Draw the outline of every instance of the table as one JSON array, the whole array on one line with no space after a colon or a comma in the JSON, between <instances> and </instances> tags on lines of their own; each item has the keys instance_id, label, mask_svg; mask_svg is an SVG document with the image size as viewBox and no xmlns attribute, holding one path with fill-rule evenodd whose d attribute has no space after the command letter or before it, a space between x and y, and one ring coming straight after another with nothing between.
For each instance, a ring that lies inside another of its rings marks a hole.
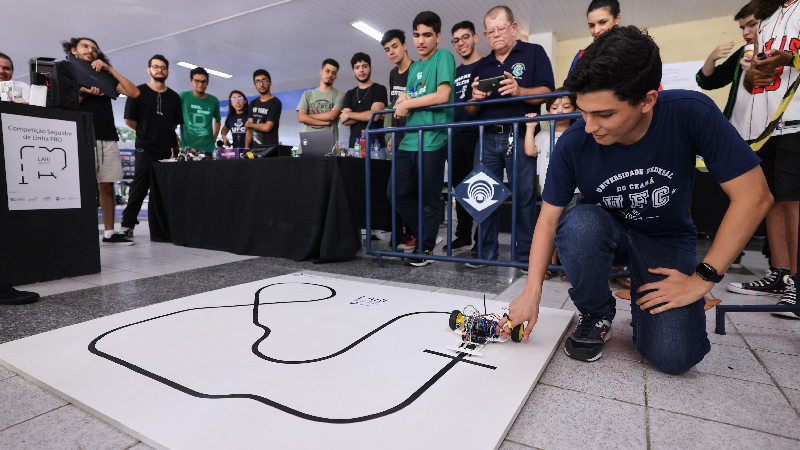
<instances>
[{"instance_id":1,"label":"table","mask_svg":"<svg viewBox=\"0 0 800 450\"><path fill-rule=\"evenodd\" d=\"M366 196L364 160L357 158L309 157L275 157L249 160L154 163L148 208L151 240L159 242L172 242L178 245L259 256L283 257L297 261L310 260L317 263L350 260L361 248L361 229L366 227ZM391 229L391 205L385 194L392 162L372 160L373 225L377 229Z\"/></svg>"}]
</instances>

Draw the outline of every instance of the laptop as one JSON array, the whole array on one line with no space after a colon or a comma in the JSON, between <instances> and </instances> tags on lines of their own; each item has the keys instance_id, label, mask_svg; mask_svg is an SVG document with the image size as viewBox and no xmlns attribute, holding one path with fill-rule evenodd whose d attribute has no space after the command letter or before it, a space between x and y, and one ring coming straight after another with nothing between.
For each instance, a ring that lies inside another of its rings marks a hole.
<instances>
[{"instance_id":1,"label":"laptop","mask_svg":"<svg viewBox=\"0 0 800 450\"><path fill-rule=\"evenodd\" d=\"M333 129L327 130L300 133L300 140L302 147L302 152L301 156L305 157L310 156L330 156L335 144Z\"/></svg>"}]
</instances>

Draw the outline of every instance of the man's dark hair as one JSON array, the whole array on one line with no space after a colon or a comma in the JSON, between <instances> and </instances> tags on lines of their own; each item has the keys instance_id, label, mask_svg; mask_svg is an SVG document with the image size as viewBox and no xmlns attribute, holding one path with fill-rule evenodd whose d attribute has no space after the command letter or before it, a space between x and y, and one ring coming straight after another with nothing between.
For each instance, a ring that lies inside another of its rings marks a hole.
<instances>
[{"instance_id":1,"label":"man's dark hair","mask_svg":"<svg viewBox=\"0 0 800 450\"><path fill-rule=\"evenodd\" d=\"M593 11L603 8L608 8L611 15L615 18L620 15L620 5L618 0L592 0L589 6L587 11L587 15Z\"/></svg>"},{"instance_id":2,"label":"man's dark hair","mask_svg":"<svg viewBox=\"0 0 800 450\"><path fill-rule=\"evenodd\" d=\"M580 94L604 91L611 91L618 100L627 102L632 105L636 105L643 101L647 93L658 89L662 79L662 63L659 48L650 35L634 26L615 27L604 33L588 46L564 84L568 90Z\"/></svg>"},{"instance_id":3,"label":"man's dark hair","mask_svg":"<svg viewBox=\"0 0 800 450\"><path fill-rule=\"evenodd\" d=\"M385 46L387 43L396 38L398 39L401 45L405 44L405 31L397 29L393 29L387 31L383 36L381 40L381 46Z\"/></svg>"},{"instance_id":4,"label":"man's dark hair","mask_svg":"<svg viewBox=\"0 0 800 450\"><path fill-rule=\"evenodd\" d=\"M451 34L454 34L457 30L462 29L466 29L468 30L473 34L477 33L476 32L474 24L470 21L463 21L454 25L451 30Z\"/></svg>"},{"instance_id":5,"label":"man's dark hair","mask_svg":"<svg viewBox=\"0 0 800 450\"><path fill-rule=\"evenodd\" d=\"M193 80L194 75L204 75L208 81L209 75L207 71L202 67L196 67L190 71L190 80Z\"/></svg>"},{"instance_id":6,"label":"man's dark hair","mask_svg":"<svg viewBox=\"0 0 800 450\"><path fill-rule=\"evenodd\" d=\"M271 81L271 77L268 71L264 69L257 69L253 74L253 79L255 82L255 78L260 75L264 76L270 81Z\"/></svg>"},{"instance_id":7,"label":"man's dark hair","mask_svg":"<svg viewBox=\"0 0 800 450\"><path fill-rule=\"evenodd\" d=\"M782 6L786 2L783 0L752 0L750 3L753 9L753 13L756 19L761 20L767 19L769 17Z\"/></svg>"},{"instance_id":8,"label":"man's dark hair","mask_svg":"<svg viewBox=\"0 0 800 450\"><path fill-rule=\"evenodd\" d=\"M738 21L739 20L746 18L752 15L754 15L754 10L751 4L752 3L746 3L734 17L734 20Z\"/></svg>"},{"instance_id":9,"label":"man's dark hair","mask_svg":"<svg viewBox=\"0 0 800 450\"><path fill-rule=\"evenodd\" d=\"M155 60L163 61L168 70L169 66L169 63L167 59L162 55L161 54L157 54L150 58L148 62L148 67L152 65L152 61Z\"/></svg>"},{"instance_id":10,"label":"man's dark hair","mask_svg":"<svg viewBox=\"0 0 800 450\"><path fill-rule=\"evenodd\" d=\"M10 57L3 53L0 53L0 59L6 59L10 62L12 70L14 70L14 67L13 62Z\"/></svg>"},{"instance_id":11,"label":"man's dark hair","mask_svg":"<svg viewBox=\"0 0 800 450\"><path fill-rule=\"evenodd\" d=\"M77 48L78 45L81 40L86 40L92 42L98 50L98 59L105 63L110 65L109 61L102 51L100 51L99 46L95 40L90 38L84 37L80 37L76 38L72 38L67 41L62 41L61 44L64 51L67 55L72 55L71 51L73 48Z\"/></svg>"},{"instance_id":12,"label":"man's dark hair","mask_svg":"<svg viewBox=\"0 0 800 450\"><path fill-rule=\"evenodd\" d=\"M429 11L423 11L416 16L413 22L412 26L412 30L416 30L418 25L422 25L427 26L433 29L435 34L440 34L442 24L441 19L436 13Z\"/></svg>"},{"instance_id":13,"label":"man's dark hair","mask_svg":"<svg viewBox=\"0 0 800 450\"><path fill-rule=\"evenodd\" d=\"M238 90L233 90L229 95L228 114L237 114L236 109L232 106L232 102L231 99L232 95L237 94L241 95L244 99L244 111L247 112L249 103L245 94Z\"/></svg>"},{"instance_id":14,"label":"man's dark hair","mask_svg":"<svg viewBox=\"0 0 800 450\"><path fill-rule=\"evenodd\" d=\"M323 61L321 68L324 68L326 64L327 65L331 65L334 66L337 70L340 68L339 63L335 60L331 58L328 58Z\"/></svg>"},{"instance_id":15,"label":"man's dark hair","mask_svg":"<svg viewBox=\"0 0 800 450\"><path fill-rule=\"evenodd\" d=\"M359 53L354 54L350 61L351 62L351 66L353 69L355 65L359 62L366 62L371 68L371 59L369 55L365 53L361 52L357 52Z\"/></svg>"}]
</instances>

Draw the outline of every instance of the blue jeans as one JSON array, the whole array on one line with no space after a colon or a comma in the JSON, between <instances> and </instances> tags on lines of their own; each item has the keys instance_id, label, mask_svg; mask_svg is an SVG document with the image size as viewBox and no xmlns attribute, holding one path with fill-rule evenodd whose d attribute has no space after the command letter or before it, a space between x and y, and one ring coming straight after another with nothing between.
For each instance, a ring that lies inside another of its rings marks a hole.
<instances>
[{"instance_id":1,"label":"blue jeans","mask_svg":"<svg viewBox=\"0 0 800 450\"><path fill-rule=\"evenodd\" d=\"M517 192L512 192L517 200L516 249L512 249L513 253L512 257L516 261L528 261L533 233L536 221L536 158L525 155L523 148L525 143L519 137L518 148L518 179ZM499 180L503 181L503 169L507 169L509 183L513 188L513 155L508 155L509 137L510 133L484 133L483 142L483 163ZM497 260L499 255L498 240L500 216L500 207L480 224L481 255L483 259ZM473 161L476 167L479 162L480 142L477 142Z\"/></svg>"},{"instance_id":2,"label":"blue jeans","mask_svg":"<svg viewBox=\"0 0 800 450\"><path fill-rule=\"evenodd\" d=\"M444 180L444 168L447 155L446 146L436 150L423 152L423 167L422 210L423 214L422 235L422 249L432 251L435 246L443 207L442 196L442 188ZM418 152L399 150L395 152L396 192L396 208L405 223L411 227L413 234L419 238L418 222L419 214L418 189ZM391 201L392 191L392 183L391 178L387 190L387 196Z\"/></svg>"},{"instance_id":3,"label":"blue jeans","mask_svg":"<svg viewBox=\"0 0 800 450\"><path fill-rule=\"evenodd\" d=\"M646 269L661 267L675 269L687 275L693 274L697 263L696 253L662 244L621 224L607 210L595 205L580 205L565 213L560 219L555 239L561 261L573 287L568 291L579 312L614 320L616 302L607 284L610 267L627 264L631 275L631 300L633 340L642 355L661 371L671 374L679 374L698 364L710 350L702 299L683 307L671 309L654 315L636 305L636 301L651 290L641 294L637 293L638 286L666 279L663 275L652 274Z\"/></svg>"}]
</instances>

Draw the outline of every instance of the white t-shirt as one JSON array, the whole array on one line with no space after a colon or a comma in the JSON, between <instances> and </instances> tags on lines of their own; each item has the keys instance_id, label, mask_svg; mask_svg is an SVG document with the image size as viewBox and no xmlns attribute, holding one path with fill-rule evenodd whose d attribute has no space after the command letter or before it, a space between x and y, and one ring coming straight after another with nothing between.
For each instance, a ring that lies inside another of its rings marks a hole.
<instances>
[{"instance_id":1,"label":"white t-shirt","mask_svg":"<svg viewBox=\"0 0 800 450\"><path fill-rule=\"evenodd\" d=\"M762 52L767 53L772 49L800 51L800 0L795 0L788 5L781 5L776 12L759 24L757 38L759 47L755 54ZM747 139L755 139L766 128L788 88L795 80L800 73L791 65L780 68L775 81L772 85L764 87L756 87L753 93L751 115L749 122L743 123L743 136ZM773 132L773 136L794 133L800 131L800 98L795 98L788 106L777 129Z\"/></svg>"},{"instance_id":2,"label":"white t-shirt","mask_svg":"<svg viewBox=\"0 0 800 450\"><path fill-rule=\"evenodd\" d=\"M534 141L538 152L537 155L537 173L539 181L540 192L543 192L550 160L550 155L552 150L550 144L550 134L549 130L543 130L535 136ZM563 132L555 132L555 140L557 142ZM555 145L554 141L553 148Z\"/></svg>"},{"instance_id":3,"label":"white t-shirt","mask_svg":"<svg viewBox=\"0 0 800 450\"><path fill-rule=\"evenodd\" d=\"M753 96L744 87L744 73L739 78L738 90L735 103L731 113L730 122L745 140L750 140L750 132L753 108Z\"/></svg>"}]
</instances>

